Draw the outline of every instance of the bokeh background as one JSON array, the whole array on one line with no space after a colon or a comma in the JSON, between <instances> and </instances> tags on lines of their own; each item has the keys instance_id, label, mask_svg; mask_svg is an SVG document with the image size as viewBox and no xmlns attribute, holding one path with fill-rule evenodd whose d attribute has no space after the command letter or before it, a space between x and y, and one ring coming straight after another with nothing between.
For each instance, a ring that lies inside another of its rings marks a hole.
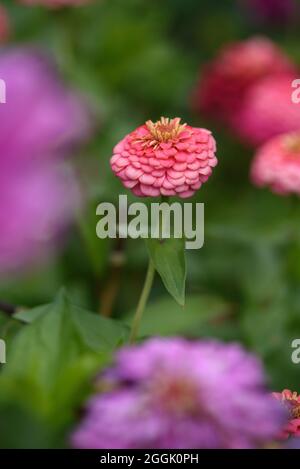
<instances>
[{"instance_id":1,"label":"bokeh background","mask_svg":"<svg viewBox=\"0 0 300 469\"><path fill-rule=\"evenodd\" d=\"M180 117L191 125L211 128L217 141L219 164L209 181L192 200L205 203L205 246L201 250L187 252L188 269L186 306L181 309L167 293L158 276L143 321L141 335L185 335L189 337L211 337L240 342L261 356L267 371L270 389L279 391L285 388L300 391L300 366L291 362L291 341L300 337L300 205L298 197L283 197L253 186L248 175L254 151L233 134L195 110L193 94L204 64L213 58L225 44L262 34L274 40L296 64L300 66L299 31L299 13L274 15L274 9L247 8L242 0L95 0L84 6L55 9L38 6L26 6L12 0L0 2L6 9L10 25L10 35L1 49L33 47L53 60L65 88L75 90L89 109L89 130L80 145L74 145L64 163L72 180L57 201L57 213L70 193L76 203L65 227L37 255L16 268L1 268L0 288L0 337L7 341L8 363L1 366L3 375L0 381L0 447L63 447L68 445L68 434L80 415L81 405L89 391L96 365L109 359L108 349L117 344L124 331L116 331L109 321L105 323L99 337L90 333L95 320L105 316L128 322L138 300L147 263L147 253L142 240L101 240L96 237L96 206L103 201L117 202L119 193L126 192L110 170L109 161L113 146L126 134L149 119L156 120L161 116ZM60 318L32 331L32 338L18 333L26 327L26 311L29 322L45 308L53 308ZM90 329L78 332L81 308L92 312ZM100 339L106 340L108 335L110 342L105 352L97 348ZM38 212L29 221L33 227L42 215ZM22 322L10 316L23 310ZM7 219L0 213L1 232ZM52 303L63 286L65 292ZM0 135L4 120L0 114ZM89 343L89 353L82 344ZM19 216L17 211L6 216ZM128 192L129 200L137 200ZM57 190L52 184L50 194ZM72 322L67 319L72 312Z\"/></svg>"}]
</instances>

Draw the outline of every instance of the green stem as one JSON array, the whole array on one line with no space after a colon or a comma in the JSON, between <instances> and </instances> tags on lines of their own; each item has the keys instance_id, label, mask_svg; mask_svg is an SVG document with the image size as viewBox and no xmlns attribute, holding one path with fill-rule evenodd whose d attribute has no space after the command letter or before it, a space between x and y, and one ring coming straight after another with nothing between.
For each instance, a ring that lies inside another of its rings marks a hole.
<instances>
[{"instance_id":1,"label":"green stem","mask_svg":"<svg viewBox=\"0 0 300 469\"><path fill-rule=\"evenodd\" d=\"M149 297L152 286L155 273L154 263L149 259L148 269L147 272L143 288L132 323L132 327L130 337L130 342L131 344L135 342L143 314L147 301Z\"/></svg>"}]
</instances>

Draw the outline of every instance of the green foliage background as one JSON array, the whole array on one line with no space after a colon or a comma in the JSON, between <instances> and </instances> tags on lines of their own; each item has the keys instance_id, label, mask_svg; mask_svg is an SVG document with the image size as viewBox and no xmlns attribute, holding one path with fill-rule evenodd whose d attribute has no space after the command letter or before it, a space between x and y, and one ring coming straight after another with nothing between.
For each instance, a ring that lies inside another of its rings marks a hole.
<instances>
[{"instance_id":1,"label":"green foliage background","mask_svg":"<svg viewBox=\"0 0 300 469\"><path fill-rule=\"evenodd\" d=\"M205 246L201 250L187 252L188 276L185 308L178 306L165 290L158 276L142 324L141 337L152 335L184 335L195 338L208 337L240 342L260 356L265 364L271 389L280 390L287 388L300 391L300 367L291 362L291 340L300 337L300 202L255 189L248 180L252 152L227 133L193 112L191 95L203 63L212 58L223 44L263 33L272 38L300 65L299 27L261 27L247 17L234 1L204 0L97 0L85 7L51 11L41 7L25 7L9 0L4 2L10 14L14 31L12 42L19 46L36 44L54 56L66 81L88 96L95 113L95 129L93 138L71 162L77 172L86 201L85 207L71 229L65 246L43 266L23 275L0 281L0 298L19 307L20 311L15 318L0 315L0 337L7 340L7 365L1 365L0 384L0 447L62 447L68 444L68 433L78 419L80 409L92 389L94 375L111 360L113 349L126 341L131 314L138 300L147 264L147 251L142 240L134 240L121 244L97 238L95 208L102 201L117 201L118 194L125 191L108 167L113 145L127 133L148 119L154 120L162 116L180 116L190 124L212 128L218 143L219 164L210 180L192 200L205 203ZM111 288L114 294L113 320L100 316ZM116 250L121 256L121 264L114 264Z\"/></svg>"}]
</instances>

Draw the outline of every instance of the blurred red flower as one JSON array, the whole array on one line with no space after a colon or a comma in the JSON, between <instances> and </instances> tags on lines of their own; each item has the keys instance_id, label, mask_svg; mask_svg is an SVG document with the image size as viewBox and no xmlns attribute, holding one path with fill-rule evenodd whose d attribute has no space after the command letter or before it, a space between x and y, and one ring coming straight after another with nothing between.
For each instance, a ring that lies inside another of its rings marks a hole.
<instances>
[{"instance_id":1,"label":"blurred red flower","mask_svg":"<svg viewBox=\"0 0 300 469\"><path fill-rule=\"evenodd\" d=\"M195 96L196 108L199 112L225 123L230 126L233 120L242 107L245 98L250 88L262 79L268 77L275 77L279 75L291 74L295 72L295 66L283 52L269 39L262 37L254 37L248 40L227 45L212 62L205 67L198 83Z\"/></svg>"},{"instance_id":2,"label":"blurred red flower","mask_svg":"<svg viewBox=\"0 0 300 469\"><path fill-rule=\"evenodd\" d=\"M273 137L285 133L300 130L300 104L292 101L292 95L293 91L292 84L295 78L295 75L281 77L268 77L252 87L244 101L243 107L235 117L233 124L233 128L242 140L251 145L255 146L263 144Z\"/></svg>"}]
</instances>

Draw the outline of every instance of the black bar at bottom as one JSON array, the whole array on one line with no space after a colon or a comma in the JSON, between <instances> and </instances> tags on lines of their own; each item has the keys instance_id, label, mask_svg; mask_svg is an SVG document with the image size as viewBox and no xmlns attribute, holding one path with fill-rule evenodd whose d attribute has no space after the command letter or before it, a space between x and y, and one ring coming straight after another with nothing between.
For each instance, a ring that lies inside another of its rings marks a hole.
<instances>
[{"instance_id":1,"label":"black bar at bottom","mask_svg":"<svg viewBox=\"0 0 300 469\"><path fill-rule=\"evenodd\" d=\"M117 464L126 467L134 467L142 465L155 464L189 464L200 465L213 463L218 464L222 467L226 464L238 463L239 467L241 463L251 464L257 461L261 463L265 458L269 465L273 462L286 464L288 459L290 465L291 458L297 458L297 452L290 450L284 450L280 449L272 450L67 450L6 450L4 449L0 451L0 458L1 464L5 463L12 464L23 464L27 462L32 465L42 466L44 463L48 465L55 464L62 464L67 467L99 467L104 464L115 465Z\"/></svg>"}]
</instances>

